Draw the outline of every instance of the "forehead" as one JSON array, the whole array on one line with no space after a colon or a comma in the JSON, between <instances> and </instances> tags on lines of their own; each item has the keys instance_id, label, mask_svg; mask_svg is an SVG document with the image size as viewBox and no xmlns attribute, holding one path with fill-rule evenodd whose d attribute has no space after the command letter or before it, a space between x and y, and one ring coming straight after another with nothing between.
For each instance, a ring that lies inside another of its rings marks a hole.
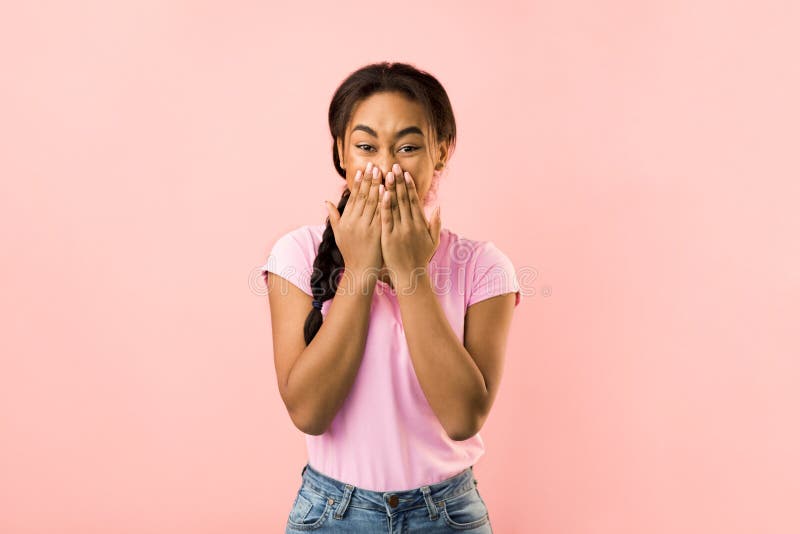
<instances>
[{"instance_id":1,"label":"forehead","mask_svg":"<svg viewBox=\"0 0 800 534\"><path fill-rule=\"evenodd\" d=\"M383 92L371 95L357 104L352 114L348 127L348 134L354 124L365 124L380 132L392 133L397 130L412 125L418 125L424 132L428 127L428 122L421 105L417 102L400 93L392 92Z\"/></svg>"}]
</instances>

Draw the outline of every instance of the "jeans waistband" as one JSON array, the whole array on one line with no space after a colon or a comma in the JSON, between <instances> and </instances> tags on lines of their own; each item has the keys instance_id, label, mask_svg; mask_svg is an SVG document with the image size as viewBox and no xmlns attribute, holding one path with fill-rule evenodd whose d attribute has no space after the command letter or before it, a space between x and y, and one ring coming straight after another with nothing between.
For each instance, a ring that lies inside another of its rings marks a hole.
<instances>
[{"instance_id":1,"label":"jeans waistband","mask_svg":"<svg viewBox=\"0 0 800 534\"><path fill-rule=\"evenodd\" d=\"M339 502L336 514L340 517L348 506L356 506L361 508L385 511L390 514L427 505L432 516L437 515L437 506L441 506L441 501L471 490L477 483L474 477L472 465L459 473L440 482L408 490L383 492L364 489L338 480L323 474L306 463L301 473L304 487Z\"/></svg>"}]
</instances>

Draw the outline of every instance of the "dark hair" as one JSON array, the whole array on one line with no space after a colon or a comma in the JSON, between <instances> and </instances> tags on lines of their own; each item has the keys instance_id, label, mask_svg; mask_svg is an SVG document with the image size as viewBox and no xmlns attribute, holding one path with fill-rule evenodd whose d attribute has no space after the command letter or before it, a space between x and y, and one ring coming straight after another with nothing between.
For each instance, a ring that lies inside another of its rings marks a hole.
<instances>
[{"instance_id":1,"label":"dark hair","mask_svg":"<svg viewBox=\"0 0 800 534\"><path fill-rule=\"evenodd\" d=\"M356 105L365 98L380 92L399 92L420 104L425 112L436 143L447 142L449 156L455 148L456 134L455 117L447 94L443 86L434 76L407 63L395 62L380 62L367 65L353 72L342 82L333 95L329 108L328 119L330 131L333 138L333 163L339 175L346 180L346 171L341 168L337 146L337 140L344 142L346 128ZM330 218L326 217L326 225L313 267L310 279L312 294L316 300L323 302L334 297L337 291L339 274L343 271L344 262L335 240ZM305 320L304 335L306 344L310 343L322 325L323 317L320 309L313 307ZM346 185L336 209L342 214L349 198L350 192ZM438 179L436 174L430 190L435 191Z\"/></svg>"}]
</instances>

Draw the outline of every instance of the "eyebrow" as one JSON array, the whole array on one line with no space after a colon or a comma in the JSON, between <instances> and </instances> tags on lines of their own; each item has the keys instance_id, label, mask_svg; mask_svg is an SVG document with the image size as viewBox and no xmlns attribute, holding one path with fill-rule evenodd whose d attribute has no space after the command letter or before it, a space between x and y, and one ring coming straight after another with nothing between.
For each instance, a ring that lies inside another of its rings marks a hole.
<instances>
[{"instance_id":1,"label":"eyebrow","mask_svg":"<svg viewBox=\"0 0 800 534\"><path fill-rule=\"evenodd\" d=\"M394 138L397 139L405 135L414 133L424 135L420 128L416 126L410 126L399 131L395 134ZM358 130L361 130L366 132L374 137L379 138L377 132L368 126L362 124L358 124L352 129L351 134Z\"/></svg>"}]
</instances>

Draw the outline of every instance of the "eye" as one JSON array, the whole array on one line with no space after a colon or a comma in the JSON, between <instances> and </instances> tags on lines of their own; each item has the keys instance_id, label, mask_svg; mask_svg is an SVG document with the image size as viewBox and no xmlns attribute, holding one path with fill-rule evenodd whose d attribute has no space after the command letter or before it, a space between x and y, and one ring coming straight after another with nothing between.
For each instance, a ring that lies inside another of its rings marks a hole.
<instances>
[{"instance_id":1,"label":"eye","mask_svg":"<svg viewBox=\"0 0 800 534\"><path fill-rule=\"evenodd\" d=\"M413 152L419 150L419 147L411 145L407 145L400 148L401 152L404 149L410 149L406 151L404 151L404 153L408 153ZM370 151L373 147L371 145L365 144L360 144L354 145L358 148L366 151Z\"/></svg>"}]
</instances>

